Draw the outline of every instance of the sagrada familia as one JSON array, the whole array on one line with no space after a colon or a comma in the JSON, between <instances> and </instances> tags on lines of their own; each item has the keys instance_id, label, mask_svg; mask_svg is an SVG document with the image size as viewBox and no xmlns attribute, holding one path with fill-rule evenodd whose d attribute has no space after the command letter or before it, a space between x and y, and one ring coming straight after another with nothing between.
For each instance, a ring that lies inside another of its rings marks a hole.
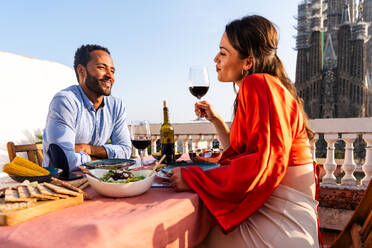
<instances>
[{"instance_id":1,"label":"sagrada familia","mask_svg":"<svg viewBox=\"0 0 372 248\"><path fill-rule=\"evenodd\" d=\"M306 112L311 119L318 118L333 118L366 117L372 116L372 41L370 37L372 33L372 0L359 0L358 4L356 0L304 0L298 5L296 46L297 54L296 76L295 84L298 93L304 100Z\"/></svg>"}]
</instances>

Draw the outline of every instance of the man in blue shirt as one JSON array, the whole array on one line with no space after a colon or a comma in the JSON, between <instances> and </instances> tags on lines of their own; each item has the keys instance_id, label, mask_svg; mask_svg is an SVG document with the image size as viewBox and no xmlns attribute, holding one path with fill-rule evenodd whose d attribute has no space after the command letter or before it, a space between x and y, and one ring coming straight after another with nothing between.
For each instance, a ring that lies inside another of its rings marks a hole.
<instances>
[{"instance_id":1,"label":"man in blue shirt","mask_svg":"<svg viewBox=\"0 0 372 248\"><path fill-rule=\"evenodd\" d=\"M68 166L69 171L77 169L77 166L95 159L129 158L131 153L131 143L126 118L126 111L123 101L115 97L111 96L111 88L115 80L114 74L115 70L111 56L107 48L96 45L84 45L76 50L74 61L74 67L79 85L73 85L57 93L51 101L43 137L43 151L44 155L43 166L57 167L62 168L58 164L61 160L58 156L64 153L65 162ZM110 138L112 144L106 143Z\"/></svg>"}]
</instances>

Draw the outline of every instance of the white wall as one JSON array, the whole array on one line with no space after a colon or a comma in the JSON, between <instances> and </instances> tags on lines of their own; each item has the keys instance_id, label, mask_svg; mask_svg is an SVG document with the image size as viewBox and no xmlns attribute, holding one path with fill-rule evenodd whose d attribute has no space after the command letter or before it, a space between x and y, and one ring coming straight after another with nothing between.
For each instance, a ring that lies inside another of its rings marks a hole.
<instances>
[{"instance_id":1,"label":"white wall","mask_svg":"<svg viewBox=\"0 0 372 248\"><path fill-rule=\"evenodd\" d=\"M49 104L55 93L73 84L77 84L75 74L73 69L58 63L27 57L0 51L0 134L0 168L9 161L6 145L7 141L12 141L16 144L34 143L36 141L35 134L41 134L45 124ZM73 60L73 54L71 54L71 60Z\"/></svg>"}]
</instances>

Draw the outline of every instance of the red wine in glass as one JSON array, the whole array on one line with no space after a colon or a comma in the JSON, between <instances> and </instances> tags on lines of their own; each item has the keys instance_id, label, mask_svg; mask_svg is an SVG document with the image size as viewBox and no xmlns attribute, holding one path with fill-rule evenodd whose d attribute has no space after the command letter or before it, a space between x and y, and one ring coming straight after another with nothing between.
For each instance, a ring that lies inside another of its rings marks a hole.
<instances>
[{"instance_id":1,"label":"red wine in glass","mask_svg":"<svg viewBox=\"0 0 372 248\"><path fill-rule=\"evenodd\" d=\"M192 66L189 71L189 75L188 79L189 89L192 95L196 97L199 100L206 94L209 88L209 79L207 69L205 66ZM206 112L202 109L200 109L201 114ZM196 120L201 120L199 114Z\"/></svg>"},{"instance_id":2,"label":"red wine in glass","mask_svg":"<svg viewBox=\"0 0 372 248\"><path fill-rule=\"evenodd\" d=\"M151 133L150 126L148 121L142 121L138 122L135 122L130 125L130 135L132 144L139 152L140 157L141 161L141 166L143 166L143 152L147 147L151 145Z\"/></svg>"},{"instance_id":3,"label":"red wine in glass","mask_svg":"<svg viewBox=\"0 0 372 248\"><path fill-rule=\"evenodd\" d=\"M147 139L133 139L135 140L131 140L132 144L136 149L143 150L147 148L151 143L151 140Z\"/></svg>"},{"instance_id":4,"label":"red wine in glass","mask_svg":"<svg viewBox=\"0 0 372 248\"><path fill-rule=\"evenodd\" d=\"M190 86L189 89L192 95L198 98L199 99L200 99L208 92L209 86Z\"/></svg>"}]
</instances>

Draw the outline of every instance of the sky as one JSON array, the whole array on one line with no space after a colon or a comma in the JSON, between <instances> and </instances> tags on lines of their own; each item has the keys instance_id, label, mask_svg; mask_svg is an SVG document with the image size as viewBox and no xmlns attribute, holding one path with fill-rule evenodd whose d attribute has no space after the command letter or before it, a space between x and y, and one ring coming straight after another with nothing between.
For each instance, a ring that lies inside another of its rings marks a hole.
<instances>
[{"instance_id":1,"label":"sky","mask_svg":"<svg viewBox=\"0 0 372 248\"><path fill-rule=\"evenodd\" d=\"M210 89L203 99L209 101L220 115L227 121L231 121L235 94L231 83L222 83L218 81L213 60L218 51L219 43L226 24L243 16L255 14L262 15L276 24L279 34L279 42L278 55L282 60L290 78L294 81L296 64L295 38L296 32L295 28L298 0L185 0L109 0L103 1L89 0L68 0L60 1L24 0L8 1L0 0L0 26L1 34L0 51L8 52L31 57L57 62L72 68L74 52L83 44L98 44L106 47L110 50L116 69L116 80L111 94L122 99L127 108L127 117L129 121L147 120L153 123L162 123L162 102L167 99L171 123L181 123L190 122L195 119L194 104L197 99L190 94L187 81L189 68L194 65L203 65L207 67L210 81ZM53 84L53 77L49 80Z\"/></svg>"}]
</instances>

